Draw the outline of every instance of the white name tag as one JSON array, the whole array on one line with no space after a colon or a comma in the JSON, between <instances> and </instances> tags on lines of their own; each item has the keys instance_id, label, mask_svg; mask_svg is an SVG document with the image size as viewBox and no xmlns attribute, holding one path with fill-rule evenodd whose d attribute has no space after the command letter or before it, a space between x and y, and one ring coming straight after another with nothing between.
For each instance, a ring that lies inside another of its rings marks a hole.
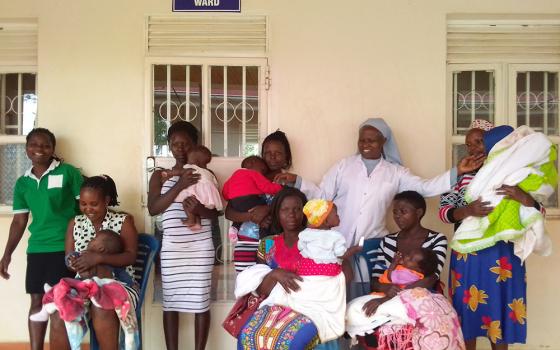
<instances>
[{"instance_id":1,"label":"white name tag","mask_svg":"<svg viewBox=\"0 0 560 350\"><path fill-rule=\"evenodd\" d=\"M61 188L63 184L63 175L49 175L48 178L48 189L55 188Z\"/></svg>"}]
</instances>

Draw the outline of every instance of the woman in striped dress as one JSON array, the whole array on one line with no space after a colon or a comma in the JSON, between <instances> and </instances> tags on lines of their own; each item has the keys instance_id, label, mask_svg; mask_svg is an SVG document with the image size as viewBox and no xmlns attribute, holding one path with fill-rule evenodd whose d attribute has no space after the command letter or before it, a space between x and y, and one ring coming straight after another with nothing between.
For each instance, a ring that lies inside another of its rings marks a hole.
<instances>
[{"instance_id":1,"label":"woman in striped dress","mask_svg":"<svg viewBox=\"0 0 560 350\"><path fill-rule=\"evenodd\" d=\"M190 197L181 202L175 200L179 192L197 182L201 176L188 170L177 176L167 177L165 171L155 171L150 180L148 202L148 208L151 215L163 214L163 238L160 256L163 293L163 323L167 350L178 350L178 340L179 312L195 313L195 349L200 350L205 349L210 325L210 300L211 278L215 254L212 239L211 219L216 217L218 213L215 209L210 210L200 204L196 198ZM170 126L167 137L171 151L176 162L172 170L181 171L186 163L188 150L198 142L198 131L191 123L180 121ZM186 211L193 212L201 217L201 230L191 231L183 222L186 217Z\"/></svg>"},{"instance_id":2,"label":"woman in striped dress","mask_svg":"<svg viewBox=\"0 0 560 350\"><path fill-rule=\"evenodd\" d=\"M262 144L261 155L265 161L268 167L268 171L265 176L273 182L277 175L290 168L292 164L292 158L290 146L286 136L282 131L277 130L266 137ZM234 248L234 263L236 272L240 272L256 263L259 240L247 237L239 236L238 240ZM260 205L253 208L248 212L239 212L230 207L228 203L225 213L226 218L234 222L242 222L251 221L258 224L262 227L268 227L270 224L269 205Z\"/></svg>"}]
</instances>

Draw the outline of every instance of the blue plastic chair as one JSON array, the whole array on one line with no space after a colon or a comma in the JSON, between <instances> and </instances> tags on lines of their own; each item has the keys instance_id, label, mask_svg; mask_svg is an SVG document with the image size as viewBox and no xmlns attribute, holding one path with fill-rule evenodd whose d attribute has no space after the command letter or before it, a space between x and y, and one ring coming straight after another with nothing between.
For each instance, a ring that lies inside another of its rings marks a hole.
<instances>
[{"instance_id":1,"label":"blue plastic chair","mask_svg":"<svg viewBox=\"0 0 560 350\"><path fill-rule=\"evenodd\" d=\"M374 251L380 246L381 239L366 239L364 243L362 251L354 257L357 268L357 272L362 282L362 288L365 288L364 283L365 280L368 280L368 275L371 279L371 274L373 270L375 264L373 260L375 257ZM362 271L359 267L359 260L361 256L365 260L367 267L367 271ZM364 295L368 294L370 291L368 288L363 290Z\"/></svg>"},{"instance_id":2,"label":"blue plastic chair","mask_svg":"<svg viewBox=\"0 0 560 350\"><path fill-rule=\"evenodd\" d=\"M149 276L155 257L160 248L160 243L153 235L142 233L138 235L138 241L137 260L133 267L135 271L134 277L140 286L139 298L137 307L136 308L136 315L138 323L139 333L139 339L138 350L142 349L141 311L148 284ZM99 350L99 346L91 322L90 323L90 350ZM123 335L121 330L120 340L124 339ZM120 343L120 348L123 349L123 342Z\"/></svg>"}]
</instances>

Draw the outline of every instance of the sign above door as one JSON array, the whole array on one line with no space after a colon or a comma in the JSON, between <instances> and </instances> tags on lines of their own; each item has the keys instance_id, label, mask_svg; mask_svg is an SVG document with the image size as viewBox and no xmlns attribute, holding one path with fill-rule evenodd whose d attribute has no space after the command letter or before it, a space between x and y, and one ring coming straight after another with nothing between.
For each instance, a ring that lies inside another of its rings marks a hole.
<instances>
[{"instance_id":1,"label":"sign above door","mask_svg":"<svg viewBox=\"0 0 560 350\"><path fill-rule=\"evenodd\" d=\"M173 0L173 11L176 12L240 12L240 0Z\"/></svg>"}]
</instances>

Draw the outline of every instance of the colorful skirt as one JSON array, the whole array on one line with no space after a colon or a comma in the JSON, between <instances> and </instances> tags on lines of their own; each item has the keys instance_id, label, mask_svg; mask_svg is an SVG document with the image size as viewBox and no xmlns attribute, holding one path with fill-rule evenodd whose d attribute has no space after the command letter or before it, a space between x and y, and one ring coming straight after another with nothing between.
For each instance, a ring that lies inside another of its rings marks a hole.
<instances>
[{"instance_id":1,"label":"colorful skirt","mask_svg":"<svg viewBox=\"0 0 560 350\"><path fill-rule=\"evenodd\" d=\"M281 306L265 306L257 310L247 323L243 328L238 338L237 350L302 350L313 349L319 343L319 339L317 329L310 319L303 315L294 311L290 308Z\"/></svg>"},{"instance_id":2,"label":"colorful skirt","mask_svg":"<svg viewBox=\"0 0 560 350\"><path fill-rule=\"evenodd\" d=\"M472 253L464 254L452 251L450 266L450 274L449 293L452 298L453 305L459 317L465 341L481 337L488 337L492 343L501 344L525 343L527 331L526 308L526 269L518 257L514 255L513 244L501 241L492 247Z\"/></svg>"}]
</instances>

